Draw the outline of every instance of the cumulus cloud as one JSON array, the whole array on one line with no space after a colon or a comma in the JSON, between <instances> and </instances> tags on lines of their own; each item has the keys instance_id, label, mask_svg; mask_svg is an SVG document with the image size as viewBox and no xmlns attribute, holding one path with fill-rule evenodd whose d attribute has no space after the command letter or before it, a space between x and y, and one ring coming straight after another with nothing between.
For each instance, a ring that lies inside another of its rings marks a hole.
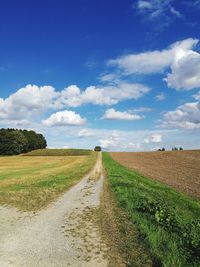
<instances>
[{"instance_id":1,"label":"cumulus cloud","mask_svg":"<svg viewBox=\"0 0 200 267\"><path fill-rule=\"evenodd\" d=\"M180 54L192 49L198 42L198 41L199 40L190 38L179 42L176 42L168 47L168 48L163 50L149 51L137 54L130 54L121 56L116 59L110 60L109 59L108 64L119 67L121 69L127 74L132 74L139 73L144 74L161 72L166 68L170 66L173 63L175 55L177 55L177 57L180 57Z\"/></svg>"},{"instance_id":2,"label":"cumulus cloud","mask_svg":"<svg viewBox=\"0 0 200 267\"><path fill-rule=\"evenodd\" d=\"M161 72L173 62L172 56L173 53L171 48L166 50L158 51L159 50L154 51L150 51L137 54L132 54L124 55L113 60L109 60L108 63L110 65L115 66L121 69L124 73L128 75L133 74L149 74L154 73Z\"/></svg>"},{"instance_id":3,"label":"cumulus cloud","mask_svg":"<svg viewBox=\"0 0 200 267\"><path fill-rule=\"evenodd\" d=\"M81 116L73 111L70 111L67 110L63 111L57 112L51 115L50 117L45 120L43 120L43 124L46 126L67 126L69 125L74 126L78 126L82 125L86 123L86 119L82 118L81 117Z\"/></svg>"},{"instance_id":4,"label":"cumulus cloud","mask_svg":"<svg viewBox=\"0 0 200 267\"><path fill-rule=\"evenodd\" d=\"M199 41L197 39L189 38L182 41L175 42L166 49L153 51L149 51L137 54L132 54L124 55L115 59L109 60L108 63L110 65L116 67L121 70L124 75L139 74L144 74L161 73L169 68L171 71L164 80L167 82L168 87L174 88L178 90L190 90L200 86L200 54L192 50L197 45Z\"/></svg>"},{"instance_id":5,"label":"cumulus cloud","mask_svg":"<svg viewBox=\"0 0 200 267\"><path fill-rule=\"evenodd\" d=\"M46 111L54 106L54 100L57 96L57 94L52 86L43 86L39 87L35 85L28 85L25 87L20 89L16 92L10 95L8 98L4 99L0 99L0 119L5 120L23 120L29 117L37 115L42 113Z\"/></svg>"},{"instance_id":6,"label":"cumulus cloud","mask_svg":"<svg viewBox=\"0 0 200 267\"><path fill-rule=\"evenodd\" d=\"M132 99L137 99L150 91L150 88L141 84L124 83L120 83L113 86L97 87L93 86L87 87L83 92L75 85L70 86L61 91L58 101L61 105L66 105L70 107L76 107L80 106L84 104L88 104L90 103L96 105L111 105L116 104L122 101Z\"/></svg>"},{"instance_id":7,"label":"cumulus cloud","mask_svg":"<svg viewBox=\"0 0 200 267\"><path fill-rule=\"evenodd\" d=\"M122 112L121 111L117 111L113 108L106 110L105 113L102 118L104 119L111 120L140 120L142 117L140 115L134 114L131 113L126 111Z\"/></svg>"},{"instance_id":8,"label":"cumulus cloud","mask_svg":"<svg viewBox=\"0 0 200 267\"><path fill-rule=\"evenodd\" d=\"M196 100L199 100L196 102L186 103L177 107L177 109L173 111L169 111L164 114L162 126L166 127L179 128L187 129L189 130L200 129L200 93L197 94L193 96Z\"/></svg>"},{"instance_id":9,"label":"cumulus cloud","mask_svg":"<svg viewBox=\"0 0 200 267\"><path fill-rule=\"evenodd\" d=\"M45 112L52 110L59 110L63 109L67 107L78 107L85 104L104 105L111 105L116 104L122 101L132 99L137 99L150 91L150 88L141 84L122 83L122 82L114 86L109 86L99 87L91 86L81 91L79 87L75 85L68 86L68 87L60 91L56 91L52 86L46 86L28 85L20 89L8 97L4 99L0 97L0 119L6 121L4 120L15 121L28 120L32 118L39 118L45 114Z\"/></svg>"},{"instance_id":10,"label":"cumulus cloud","mask_svg":"<svg viewBox=\"0 0 200 267\"><path fill-rule=\"evenodd\" d=\"M187 50L181 49L175 54L175 56L174 60L171 66L171 73L168 74L165 80L167 82L168 86L168 87L175 88L178 90L183 90L181 89L189 90L200 87L200 54L191 50Z\"/></svg>"}]
</instances>

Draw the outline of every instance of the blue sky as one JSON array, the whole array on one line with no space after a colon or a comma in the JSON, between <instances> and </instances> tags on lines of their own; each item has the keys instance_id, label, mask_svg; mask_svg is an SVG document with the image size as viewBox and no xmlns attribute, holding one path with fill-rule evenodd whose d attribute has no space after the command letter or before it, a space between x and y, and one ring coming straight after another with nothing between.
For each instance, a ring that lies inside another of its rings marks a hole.
<instances>
[{"instance_id":1,"label":"blue sky","mask_svg":"<svg viewBox=\"0 0 200 267\"><path fill-rule=\"evenodd\" d=\"M172 146L182 146L186 149L193 148L200 148L200 44L199 40L200 24L200 1L150 0L99 1L85 0L30 0L8 1L1 1L0 16L0 127L8 127L33 129L44 134L48 142L48 147L79 147L92 148L96 145L101 145L105 150L136 151L155 150L163 146L170 150Z\"/></svg>"}]
</instances>

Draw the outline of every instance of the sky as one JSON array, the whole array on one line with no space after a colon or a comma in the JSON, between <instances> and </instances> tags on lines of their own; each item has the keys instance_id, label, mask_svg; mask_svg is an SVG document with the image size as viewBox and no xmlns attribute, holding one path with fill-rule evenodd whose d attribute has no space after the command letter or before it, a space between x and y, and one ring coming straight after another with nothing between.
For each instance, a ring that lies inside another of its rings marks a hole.
<instances>
[{"instance_id":1,"label":"sky","mask_svg":"<svg viewBox=\"0 0 200 267\"><path fill-rule=\"evenodd\" d=\"M43 134L47 140L49 148L88 148L93 149L97 144L107 151L151 151L164 147L168 149L181 146L185 149L200 149L200 43L199 39L200 25L200 0L191 1L187 0L106 0L17 0L0 0L0 128L11 128L32 129Z\"/></svg>"}]
</instances>

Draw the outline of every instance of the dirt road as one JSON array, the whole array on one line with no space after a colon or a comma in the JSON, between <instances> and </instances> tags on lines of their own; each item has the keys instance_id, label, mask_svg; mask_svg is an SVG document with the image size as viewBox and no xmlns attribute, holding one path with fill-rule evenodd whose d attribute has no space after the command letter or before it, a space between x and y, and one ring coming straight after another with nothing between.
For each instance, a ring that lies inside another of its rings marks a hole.
<instances>
[{"instance_id":1,"label":"dirt road","mask_svg":"<svg viewBox=\"0 0 200 267\"><path fill-rule=\"evenodd\" d=\"M106 256L108 249L103 241L98 227L97 214L103 182L101 153L99 157L93 171L85 177L76 185L68 191L54 203L49 206L44 210L37 213L20 212L12 208L0 206L0 266L3 267L57 267L70 266L107 267L107 261Z\"/></svg>"}]
</instances>

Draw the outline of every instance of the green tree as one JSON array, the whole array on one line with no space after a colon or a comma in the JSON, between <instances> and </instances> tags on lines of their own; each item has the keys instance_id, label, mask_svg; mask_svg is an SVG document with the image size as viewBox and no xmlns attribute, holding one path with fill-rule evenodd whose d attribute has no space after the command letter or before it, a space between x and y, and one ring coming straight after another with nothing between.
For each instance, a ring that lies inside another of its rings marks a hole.
<instances>
[{"instance_id":1,"label":"green tree","mask_svg":"<svg viewBox=\"0 0 200 267\"><path fill-rule=\"evenodd\" d=\"M101 151L101 147L100 146L96 146L94 149L94 151L99 152Z\"/></svg>"},{"instance_id":2,"label":"green tree","mask_svg":"<svg viewBox=\"0 0 200 267\"><path fill-rule=\"evenodd\" d=\"M14 155L22 153L24 153L37 149L46 148L47 144L46 140L42 134L38 134L34 131L11 129L0 129L0 155Z\"/></svg>"},{"instance_id":3,"label":"green tree","mask_svg":"<svg viewBox=\"0 0 200 267\"><path fill-rule=\"evenodd\" d=\"M1 129L0 132L0 154L3 155L14 155L19 154L23 152L27 146L28 142L24 135L19 131L17 130L11 129L5 130L7 129Z\"/></svg>"}]
</instances>

